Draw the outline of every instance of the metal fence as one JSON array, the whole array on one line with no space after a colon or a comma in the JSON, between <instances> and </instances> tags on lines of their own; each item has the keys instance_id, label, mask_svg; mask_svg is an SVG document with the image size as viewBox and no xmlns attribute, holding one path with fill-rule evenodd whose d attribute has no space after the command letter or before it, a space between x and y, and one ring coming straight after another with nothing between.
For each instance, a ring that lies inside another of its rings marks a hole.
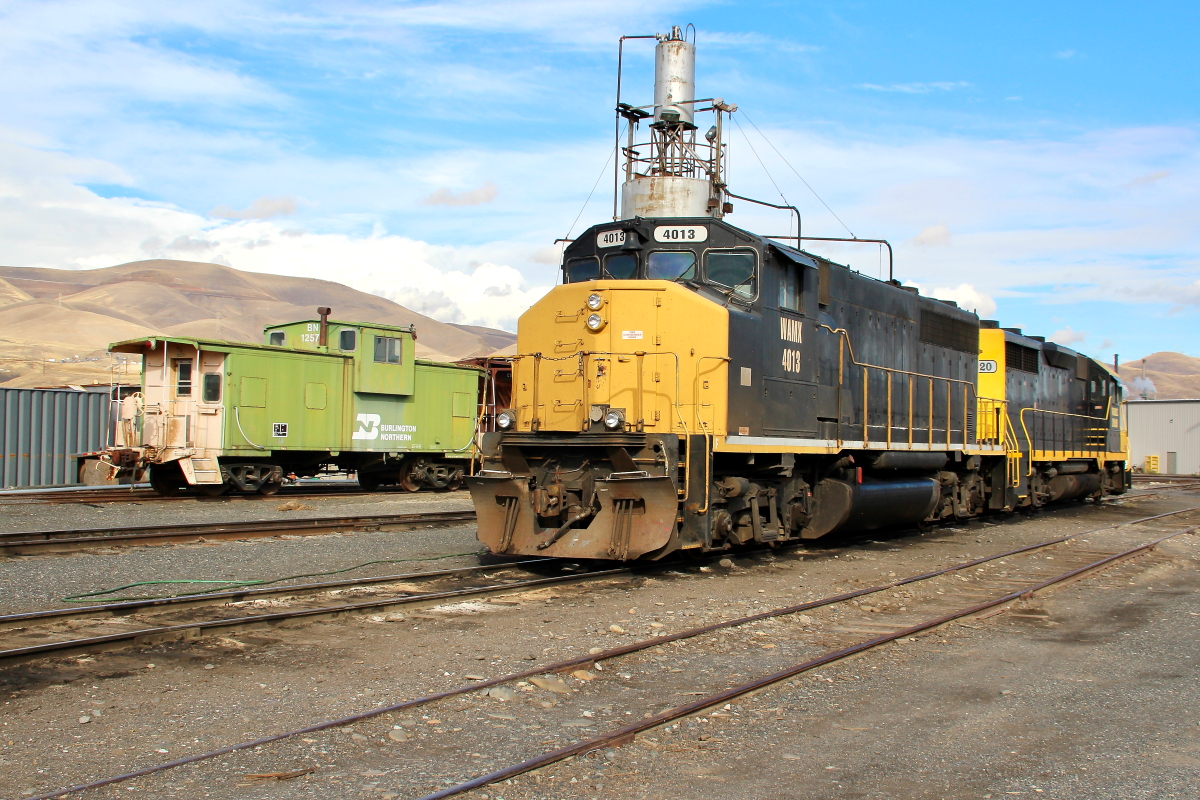
<instances>
[{"instance_id":1,"label":"metal fence","mask_svg":"<svg viewBox=\"0 0 1200 800\"><path fill-rule=\"evenodd\" d=\"M77 484L75 454L100 450L109 442L111 428L109 393L58 389L22 389L0 388L0 488Z\"/></svg>"}]
</instances>

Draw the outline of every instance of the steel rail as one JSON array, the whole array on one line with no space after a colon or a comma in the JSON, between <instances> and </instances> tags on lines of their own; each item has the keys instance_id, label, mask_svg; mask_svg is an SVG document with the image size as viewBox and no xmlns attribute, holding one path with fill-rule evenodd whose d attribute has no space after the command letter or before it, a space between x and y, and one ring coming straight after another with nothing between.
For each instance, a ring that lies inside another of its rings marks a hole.
<instances>
[{"instance_id":1,"label":"steel rail","mask_svg":"<svg viewBox=\"0 0 1200 800\"><path fill-rule=\"evenodd\" d=\"M435 592L328 606L147 628L113 634L0 650L0 663L30 660L52 654L67 654L73 652L89 652L132 641L193 639L215 631L276 624L292 620L339 616L345 614L394 606L422 604L464 597L478 597L575 581L579 582L634 572L633 567L626 567L485 586Z\"/></svg>"},{"instance_id":2,"label":"steel rail","mask_svg":"<svg viewBox=\"0 0 1200 800\"><path fill-rule=\"evenodd\" d=\"M1113 554L1072 570L998 597L834 651L725 690L661 712L645 719L481 776L471 780L424 795L417 800L439 800L517 776L523 773L602 748L629 742L639 733L754 692L811 670L869 650L884 644L938 627L947 623L1030 596L1039 591L1148 551L1167 539L1200 529L1195 527L1162 536L1142 545Z\"/></svg>"},{"instance_id":3,"label":"steel rail","mask_svg":"<svg viewBox=\"0 0 1200 800\"><path fill-rule=\"evenodd\" d=\"M256 536L290 535L312 535L341 530L359 530L397 525L443 524L475 520L475 510L462 510L391 515L303 518L223 523L201 523L178 525L153 525L105 528L0 533L0 554L23 554L51 550L74 550L98 545L168 543L200 539L232 539Z\"/></svg>"},{"instance_id":4,"label":"steel rail","mask_svg":"<svg viewBox=\"0 0 1200 800\"><path fill-rule=\"evenodd\" d=\"M354 714L188 756L114 776L76 785L26 799L46 800L105 786L298 736L352 724L378 716L474 692L486 688L549 673L561 672L719 630L835 604L866 595L878 593L900 586L937 577L1001 558L1050 546L1116 528L1135 525L1200 510L1200 506L1183 509L1105 526L983 557L930 572L904 578L876 586L830 596L796 605L665 635L513 673ZM1199 529L1193 527L1164 536L1150 544ZM458 791L465 791L485 784L472 782L472 786ZM1026 588L1015 594L1019 596L1032 589ZM526 767L523 772L536 767Z\"/></svg>"},{"instance_id":5,"label":"steel rail","mask_svg":"<svg viewBox=\"0 0 1200 800\"><path fill-rule=\"evenodd\" d=\"M201 593L164 598L119 601L90 605L11 614L0 616L0 628L19 624L93 616L104 614L124 616L144 609L165 607L186 608L198 605L209 605L216 601L242 602L264 596L322 591L348 586L361 586L426 578L452 577L462 573L486 571L500 571L516 567L550 562L555 559L537 558L512 562L393 575L269 587L234 589L219 592Z\"/></svg>"}]
</instances>

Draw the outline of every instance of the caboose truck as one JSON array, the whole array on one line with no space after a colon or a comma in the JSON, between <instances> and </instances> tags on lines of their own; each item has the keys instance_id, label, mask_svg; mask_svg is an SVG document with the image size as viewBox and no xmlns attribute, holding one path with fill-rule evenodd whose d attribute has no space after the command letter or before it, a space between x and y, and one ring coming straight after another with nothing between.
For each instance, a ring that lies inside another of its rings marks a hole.
<instances>
[{"instance_id":1,"label":"caboose truck","mask_svg":"<svg viewBox=\"0 0 1200 800\"><path fill-rule=\"evenodd\" d=\"M392 483L414 492L421 488L450 489L459 487L473 457L481 369L414 359L415 330L372 323L330 322L328 308L319 308L320 318L267 327L263 345L183 337L154 337L115 343L109 351L143 356L142 391L122 402L114 443L100 458L109 472L149 470L150 483L161 494L173 494L188 485L213 496L235 489L272 495L288 473L311 477L327 465L357 471L361 487L370 490Z\"/></svg>"},{"instance_id":2,"label":"caboose truck","mask_svg":"<svg viewBox=\"0 0 1200 800\"><path fill-rule=\"evenodd\" d=\"M723 218L732 211L724 178L723 117L737 109L721 100L694 100L694 47L677 29L658 37L653 114L621 103L617 110L628 122L620 219L593 227L565 247L561 284L520 317L511 407L497 414L498 431L483 437L482 470L468 480L478 517L478 536L493 552L607 559L658 558L679 549L714 550L746 543L814 539L833 532L929 522L1125 491L1127 444L1119 422L1121 384L1103 365L1075 352L985 321L947 301L928 298L894 280L876 280L795 247L732 226ZM698 142L695 116L715 113L716 124ZM649 143L636 143L634 131L643 118L649 122Z\"/></svg>"}]
</instances>

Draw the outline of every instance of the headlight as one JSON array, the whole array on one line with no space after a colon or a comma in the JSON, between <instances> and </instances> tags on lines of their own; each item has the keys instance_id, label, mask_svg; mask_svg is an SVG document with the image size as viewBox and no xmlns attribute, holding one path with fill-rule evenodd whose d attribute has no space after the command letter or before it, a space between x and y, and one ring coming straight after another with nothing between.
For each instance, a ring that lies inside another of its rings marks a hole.
<instances>
[{"instance_id":1,"label":"headlight","mask_svg":"<svg viewBox=\"0 0 1200 800\"><path fill-rule=\"evenodd\" d=\"M603 305L603 297L595 293L591 293L587 299L587 307L593 311L598 311Z\"/></svg>"},{"instance_id":2,"label":"headlight","mask_svg":"<svg viewBox=\"0 0 1200 800\"><path fill-rule=\"evenodd\" d=\"M605 323L603 317L599 314L594 313L587 316L586 324L589 329L593 331L599 331L604 327Z\"/></svg>"},{"instance_id":3,"label":"headlight","mask_svg":"<svg viewBox=\"0 0 1200 800\"><path fill-rule=\"evenodd\" d=\"M604 421L605 427L611 430L617 429L623 426L625 419L624 411L621 409L611 409L605 414Z\"/></svg>"},{"instance_id":4,"label":"headlight","mask_svg":"<svg viewBox=\"0 0 1200 800\"><path fill-rule=\"evenodd\" d=\"M496 420L497 427L503 430L507 430L515 426L516 420L516 412L510 409L501 410L497 415Z\"/></svg>"}]
</instances>

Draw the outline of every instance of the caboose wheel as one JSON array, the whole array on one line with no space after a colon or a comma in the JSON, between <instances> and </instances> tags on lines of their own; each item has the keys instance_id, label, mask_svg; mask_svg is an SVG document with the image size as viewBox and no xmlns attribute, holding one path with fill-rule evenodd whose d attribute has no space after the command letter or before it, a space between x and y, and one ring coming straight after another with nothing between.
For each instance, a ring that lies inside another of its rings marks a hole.
<instances>
[{"instance_id":1,"label":"caboose wheel","mask_svg":"<svg viewBox=\"0 0 1200 800\"><path fill-rule=\"evenodd\" d=\"M402 467L400 473L399 485L408 492L418 492L423 484L422 476L425 470L417 468L424 463L419 459L415 461L406 461Z\"/></svg>"},{"instance_id":2,"label":"caboose wheel","mask_svg":"<svg viewBox=\"0 0 1200 800\"><path fill-rule=\"evenodd\" d=\"M200 494L210 497L218 497L224 495L231 490L232 486L226 482L221 484L202 484L195 486Z\"/></svg>"},{"instance_id":3,"label":"caboose wheel","mask_svg":"<svg viewBox=\"0 0 1200 800\"><path fill-rule=\"evenodd\" d=\"M359 472L357 475L357 480L360 486L364 491L371 492L378 490L382 482L382 476L378 473L367 473Z\"/></svg>"},{"instance_id":4,"label":"caboose wheel","mask_svg":"<svg viewBox=\"0 0 1200 800\"><path fill-rule=\"evenodd\" d=\"M149 481L155 492L161 496L176 496L183 487L184 483L181 469L176 462L167 462L169 463L151 465Z\"/></svg>"},{"instance_id":5,"label":"caboose wheel","mask_svg":"<svg viewBox=\"0 0 1200 800\"><path fill-rule=\"evenodd\" d=\"M282 487L282 481L278 481L274 482L264 482L256 490L258 494L265 496L276 495Z\"/></svg>"}]
</instances>

